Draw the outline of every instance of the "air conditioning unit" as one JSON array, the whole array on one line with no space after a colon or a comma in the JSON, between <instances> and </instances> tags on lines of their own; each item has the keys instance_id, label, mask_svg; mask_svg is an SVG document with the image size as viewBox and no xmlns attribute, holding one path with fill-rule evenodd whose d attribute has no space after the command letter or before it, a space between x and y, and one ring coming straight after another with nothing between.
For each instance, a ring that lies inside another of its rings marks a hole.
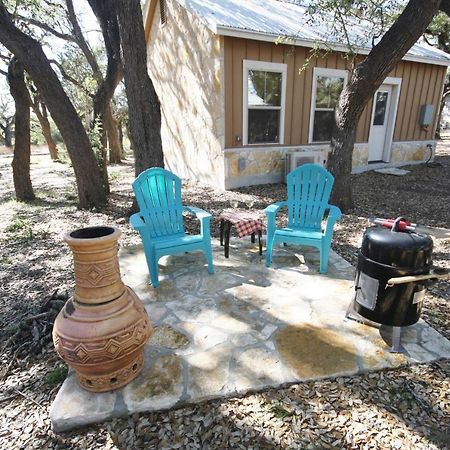
<instances>
[{"instance_id":1,"label":"air conditioning unit","mask_svg":"<svg viewBox=\"0 0 450 450\"><path fill-rule=\"evenodd\" d=\"M312 163L324 166L326 165L326 158L323 151L307 150L302 151L298 151L294 152L286 153L286 166L285 164L286 171L286 175L293 170L302 165L308 163Z\"/></svg>"}]
</instances>

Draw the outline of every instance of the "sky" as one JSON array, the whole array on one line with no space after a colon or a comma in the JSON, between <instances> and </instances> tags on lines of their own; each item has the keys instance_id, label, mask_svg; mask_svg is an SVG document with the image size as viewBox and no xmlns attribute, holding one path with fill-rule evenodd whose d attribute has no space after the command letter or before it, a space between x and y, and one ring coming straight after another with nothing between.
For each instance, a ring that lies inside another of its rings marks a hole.
<instances>
[{"instance_id":1,"label":"sky","mask_svg":"<svg viewBox=\"0 0 450 450\"><path fill-rule=\"evenodd\" d=\"M77 16L82 28L85 32L85 36L91 46L95 47L101 40L100 28L95 17L86 0L76 0L73 2ZM44 52L46 53L47 57L51 59L55 57L55 54L63 48L64 42L59 39L55 38L51 39L52 47L44 46ZM10 98L8 85L5 77L0 73L0 105L6 96ZM7 70L7 66L0 62L0 69ZM9 102L13 102L11 98Z\"/></svg>"}]
</instances>

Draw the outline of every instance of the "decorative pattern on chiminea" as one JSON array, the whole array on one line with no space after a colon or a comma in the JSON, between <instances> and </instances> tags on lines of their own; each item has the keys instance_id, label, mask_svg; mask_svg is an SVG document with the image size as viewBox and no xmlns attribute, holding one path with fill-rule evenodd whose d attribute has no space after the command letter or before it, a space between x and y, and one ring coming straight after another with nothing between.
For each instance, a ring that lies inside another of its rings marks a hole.
<instances>
[{"instance_id":1,"label":"decorative pattern on chiminea","mask_svg":"<svg viewBox=\"0 0 450 450\"><path fill-rule=\"evenodd\" d=\"M95 392L103 392L120 388L135 378L142 371L144 346L152 333L152 327L144 306L132 289L124 285L121 279L117 255L120 230L110 227L89 227L66 234L63 238L73 251L76 285L74 295L66 304L56 318L53 330L53 341L59 356L70 366L75 369L78 382L84 389Z\"/></svg>"}]
</instances>

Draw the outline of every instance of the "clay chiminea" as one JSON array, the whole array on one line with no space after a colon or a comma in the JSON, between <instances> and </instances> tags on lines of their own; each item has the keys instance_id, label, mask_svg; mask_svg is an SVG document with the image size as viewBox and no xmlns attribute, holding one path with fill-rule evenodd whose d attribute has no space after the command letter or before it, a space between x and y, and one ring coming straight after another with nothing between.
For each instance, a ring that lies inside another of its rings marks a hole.
<instances>
[{"instance_id":1,"label":"clay chiminea","mask_svg":"<svg viewBox=\"0 0 450 450\"><path fill-rule=\"evenodd\" d=\"M95 392L103 392L120 388L135 378L142 371L144 345L152 333L152 327L145 309L136 294L122 282L117 255L120 230L110 227L100 226L75 230L65 235L64 240L70 247L73 253L76 285L73 298L69 299L55 320L53 331L53 341L59 356L70 366L75 369L78 381L84 389Z\"/></svg>"}]
</instances>

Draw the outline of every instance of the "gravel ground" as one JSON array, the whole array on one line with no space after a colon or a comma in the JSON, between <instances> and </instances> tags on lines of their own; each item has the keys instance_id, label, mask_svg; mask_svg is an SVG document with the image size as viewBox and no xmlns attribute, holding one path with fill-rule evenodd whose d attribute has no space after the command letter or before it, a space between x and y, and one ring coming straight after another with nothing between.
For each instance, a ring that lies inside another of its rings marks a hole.
<instances>
[{"instance_id":1,"label":"gravel ground","mask_svg":"<svg viewBox=\"0 0 450 450\"><path fill-rule=\"evenodd\" d=\"M108 206L100 211L80 211L76 209L75 185L70 167L60 163L51 163L46 155L34 154L32 158L32 181L39 199L28 206L14 201L9 155L0 156L0 314L2 326L0 332L0 449L236 449L285 448L316 449L450 449L450 360L444 360L431 364L342 378L305 383L231 399L223 399L160 413L139 414L57 436L50 430L49 407L68 370L55 354L51 341L51 329L54 318L74 288L71 254L61 240L63 231L95 224L113 224L123 231L121 245L138 244L139 238L127 225L127 216L132 200L130 186L133 176L132 162L110 167L112 195ZM401 214L414 222L450 229L449 201L450 197L450 140L439 144L437 161L440 165L411 166L409 175L397 177L370 172L351 177L356 207L343 217L336 229L333 246L337 252L354 264L360 239L370 216L395 217ZM186 202L204 208L217 217L231 200L255 201L254 209L285 198L285 185L268 185L223 192L191 182L185 182L183 194ZM450 339L449 283L442 281L430 286L425 297L423 318ZM450 239L435 240L434 261L440 267L450 267ZM218 235L218 223L213 221L212 234Z\"/></svg>"}]
</instances>

